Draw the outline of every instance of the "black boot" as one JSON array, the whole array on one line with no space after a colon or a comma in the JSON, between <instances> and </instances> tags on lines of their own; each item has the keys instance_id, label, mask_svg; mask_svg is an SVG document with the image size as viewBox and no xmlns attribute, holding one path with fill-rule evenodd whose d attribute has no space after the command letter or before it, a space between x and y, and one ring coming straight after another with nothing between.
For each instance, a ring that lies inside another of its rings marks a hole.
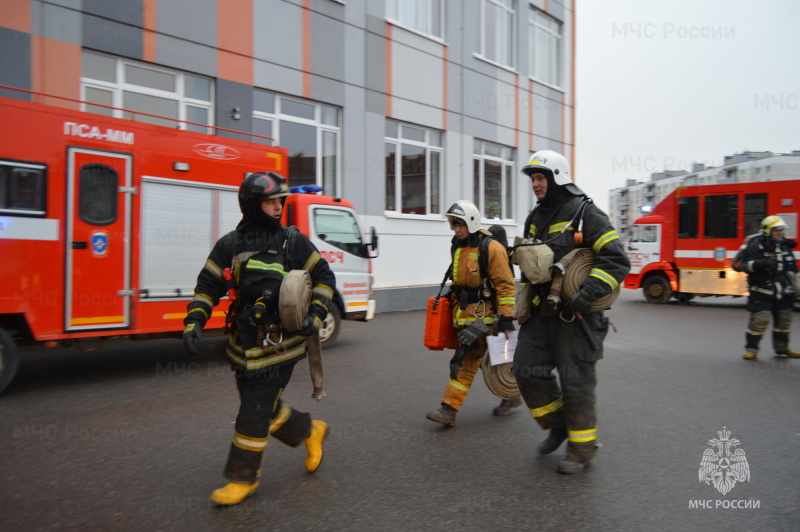
<instances>
[{"instance_id":1,"label":"black boot","mask_svg":"<svg viewBox=\"0 0 800 532\"><path fill-rule=\"evenodd\" d=\"M580 472L589 467L592 459L599 447L592 442L587 445L588 442L577 444L570 442L567 449L567 453L565 459L558 462L556 469L559 473L566 474L575 474Z\"/></svg>"},{"instance_id":2,"label":"black boot","mask_svg":"<svg viewBox=\"0 0 800 532\"><path fill-rule=\"evenodd\" d=\"M567 437L567 429L563 426L558 426L550 429L550 431L546 439L537 446L538 451L540 455L546 455L556 451Z\"/></svg>"},{"instance_id":3,"label":"black boot","mask_svg":"<svg viewBox=\"0 0 800 532\"><path fill-rule=\"evenodd\" d=\"M522 401L520 396L509 399L503 399L500 404L494 408L492 412L494 416L504 416L510 413L511 410L521 405Z\"/></svg>"}]
</instances>

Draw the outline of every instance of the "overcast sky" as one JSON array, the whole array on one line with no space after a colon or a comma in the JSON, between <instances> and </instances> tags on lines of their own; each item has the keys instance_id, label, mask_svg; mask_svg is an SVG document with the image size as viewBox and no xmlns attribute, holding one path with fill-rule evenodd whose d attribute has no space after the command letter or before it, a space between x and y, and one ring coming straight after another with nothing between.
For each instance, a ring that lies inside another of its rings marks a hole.
<instances>
[{"instance_id":1,"label":"overcast sky","mask_svg":"<svg viewBox=\"0 0 800 532\"><path fill-rule=\"evenodd\" d=\"M739 0L577 0L576 108L577 114L576 182L606 212L608 207L608 190L624 186L627 178L648 181L651 173L666 170L690 170L693 161L719 167L724 156L745 151L789 152L800 149L800 3L795 0L765 0L758 2Z\"/></svg>"}]
</instances>

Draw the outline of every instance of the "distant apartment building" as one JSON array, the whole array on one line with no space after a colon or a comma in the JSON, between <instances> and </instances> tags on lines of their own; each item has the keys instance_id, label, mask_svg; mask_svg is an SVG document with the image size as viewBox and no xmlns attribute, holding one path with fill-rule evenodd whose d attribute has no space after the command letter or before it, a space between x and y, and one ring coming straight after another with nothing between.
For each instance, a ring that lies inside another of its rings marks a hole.
<instances>
[{"instance_id":1,"label":"distant apartment building","mask_svg":"<svg viewBox=\"0 0 800 532\"><path fill-rule=\"evenodd\" d=\"M610 190L609 195L609 217L623 239L629 235L631 226L635 220L645 214L678 187L702 185L789 180L800 179L800 149L787 154L748 151L738 154L725 156L722 165L718 167L708 167L704 164L695 163L690 171L681 171L667 170L651 174L649 181L641 182L631 179L627 180L626 186Z\"/></svg>"}]
</instances>

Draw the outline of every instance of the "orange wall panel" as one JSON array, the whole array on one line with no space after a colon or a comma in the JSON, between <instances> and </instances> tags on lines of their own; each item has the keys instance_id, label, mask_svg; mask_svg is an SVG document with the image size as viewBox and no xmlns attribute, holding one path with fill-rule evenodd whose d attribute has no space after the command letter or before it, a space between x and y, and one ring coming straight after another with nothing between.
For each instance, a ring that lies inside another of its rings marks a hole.
<instances>
[{"instance_id":1,"label":"orange wall panel","mask_svg":"<svg viewBox=\"0 0 800 532\"><path fill-rule=\"evenodd\" d=\"M30 1L26 0L0 0L0 26L22 32L31 33L31 10Z\"/></svg>"},{"instance_id":2,"label":"orange wall panel","mask_svg":"<svg viewBox=\"0 0 800 532\"><path fill-rule=\"evenodd\" d=\"M217 72L218 77L247 85L252 85L254 80L253 53L254 41L252 21L254 13L253 6L253 0L227 0L218 4L217 20L218 26L218 59Z\"/></svg>"},{"instance_id":3,"label":"orange wall panel","mask_svg":"<svg viewBox=\"0 0 800 532\"><path fill-rule=\"evenodd\" d=\"M73 44L32 35L32 90L76 100L80 99L81 53L81 47ZM79 104L55 98L40 97L37 101L41 103L79 110Z\"/></svg>"}]
</instances>

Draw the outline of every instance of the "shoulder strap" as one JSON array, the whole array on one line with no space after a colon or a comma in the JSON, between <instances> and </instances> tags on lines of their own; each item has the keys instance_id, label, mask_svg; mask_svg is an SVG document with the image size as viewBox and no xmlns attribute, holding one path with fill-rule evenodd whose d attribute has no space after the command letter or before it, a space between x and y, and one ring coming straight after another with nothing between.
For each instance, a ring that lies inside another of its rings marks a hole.
<instances>
[{"instance_id":1,"label":"shoulder strap","mask_svg":"<svg viewBox=\"0 0 800 532\"><path fill-rule=\"evenodd\" d=\"M479 246L478 260L480 271L482 279L489 279L488 272L488 252L490 243L495 240L493 236L486 236L480 241Z\"/></svg>"}]
</instances>

